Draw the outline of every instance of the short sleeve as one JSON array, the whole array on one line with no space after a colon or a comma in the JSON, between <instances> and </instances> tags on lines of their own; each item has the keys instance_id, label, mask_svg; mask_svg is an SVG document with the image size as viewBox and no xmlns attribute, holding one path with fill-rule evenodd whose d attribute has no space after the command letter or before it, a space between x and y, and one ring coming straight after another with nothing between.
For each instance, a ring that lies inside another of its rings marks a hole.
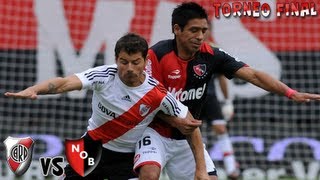
<instances>
[{"instance_id":1,"label":"short sleeve","mask_svg":"<svg viewBox=\"0 0 320 180\"><path fill-rule=\"evenodd\" d=\"M107 84L110 78L114 77L117 72L117 70L116 65L112 65L110 66L104 65L106 66L100 66L86 70L86 71L79 73L74 74L79 78L82 83L82 89L90 89L99 91L103 85Z\"/></svg>"},{"instance_id":2,"label":"short sleeve","mask_svg":"<svg viewBox=\"0 0 320 180\"><path fill-rule=\"evenodd\" d=\"M214 52L214 56L217 60L218 62L218 66L216 67L219 73L223 74L229 79L233 78L235 72L241 68L247 65L236 58L232 56L221 48L213 48Z\"/></svg>"},{"instance_id":3,"label":"short sleeve","mask_svg":"<svg viewBox=\"0 0 320 180\"><path fill-rule=\"evenodd\" d=\"M172 94L168 92L166 96L163 99L161 103L160 108L165 114L178 117L180 118L184 118L186 117L188 112L188 108L179 101L175 99L173 95Z\"/></svg>"}]
</instances>

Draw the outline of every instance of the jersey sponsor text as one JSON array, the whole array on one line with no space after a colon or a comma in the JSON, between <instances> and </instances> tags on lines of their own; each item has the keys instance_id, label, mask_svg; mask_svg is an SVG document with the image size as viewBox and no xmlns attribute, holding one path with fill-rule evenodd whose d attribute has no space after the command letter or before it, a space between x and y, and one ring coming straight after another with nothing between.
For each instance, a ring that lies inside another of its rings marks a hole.
<instances>
[{"instance_id":1,"label":"jersey sponsor text","mask_svg":"<svg viewBox=\"0 0 320 180\"><path fill-rule=\"evenodd\" d=\"M105 107L99 102L98 104L98 108L104 113L107 115L112 117L115 118L115 116L116 116L114 112L110 110Z\"/></svg>"},{"instance_id":2,"label":"jersey sponsor text","mask_svg":"<svg viewBox=\"0 0 320 180\"><path fill-rule=\"evenodd\" d=\"M176 99L180 100L182 102L188 100L202 99L201 98L205 92L206 84L205 82L203 86L204 87L200 87L196 89L194 88L188 90L184 90L184 92L181 87L177 92L176 88L173 88L169 87L168 90L174 95Z\"/></svg>"}]
</instances>

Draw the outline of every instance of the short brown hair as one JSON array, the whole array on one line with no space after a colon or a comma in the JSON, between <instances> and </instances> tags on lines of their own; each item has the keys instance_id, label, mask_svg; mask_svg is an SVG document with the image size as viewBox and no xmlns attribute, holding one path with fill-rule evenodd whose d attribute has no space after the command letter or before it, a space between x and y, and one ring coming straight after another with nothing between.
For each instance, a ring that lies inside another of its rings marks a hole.
<instances>
[{"instance_id":1,"label":"short brown hair","mask_svg":"<svg viewBox=\"0 0 320 180\"><path fill-rule=\"evenodd\" d=\"M121 37L117 42L115 46L115 55L117 59L118 57L120 52L123 51L124 51L129 54L141 52L142 55L145 60L147 55L148 49L148 44L144 37L138 35L134 33L127 33L127 34Z\"/></svg>"}]
</instances>

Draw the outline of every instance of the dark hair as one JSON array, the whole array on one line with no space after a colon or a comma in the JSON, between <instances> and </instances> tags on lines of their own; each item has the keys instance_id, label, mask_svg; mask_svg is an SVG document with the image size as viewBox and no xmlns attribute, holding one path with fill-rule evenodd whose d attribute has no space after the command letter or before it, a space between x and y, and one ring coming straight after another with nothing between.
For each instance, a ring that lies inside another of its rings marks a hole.
<instances>
[{"instance_id":1,"label":"dark hair","mask_svg":"<svg viewBox=\"0 0 320 180\"><path fill-rule=\"evenodd\" d=\"M208 15L206 11L203 7L198 4L194 2L184 2L176 7L173 11L172 16L172 22L171 20L172 28L172 32L174 32L174 30L173 28L175 24L178 24L181 29L183 30L184 26L185 27L189 20L197 18L204 19L208 20Z\"/></svg>"},{"instance_id":2,"label":"dark hair","mask_svg":"<svg viewBox=\"0 0 320 180\"><path fill-rule=\"evenodd\" d=\"M132 33L127 33L127 34L121 37L117 42L115 46L115 57L118 58L120 52L123 51L124 51L130 55L131 54L141 52L142 55L145 60L147 55L148 49L148 44L146 40L142 37L136 34Z\"/></svg>"}]
</instances>

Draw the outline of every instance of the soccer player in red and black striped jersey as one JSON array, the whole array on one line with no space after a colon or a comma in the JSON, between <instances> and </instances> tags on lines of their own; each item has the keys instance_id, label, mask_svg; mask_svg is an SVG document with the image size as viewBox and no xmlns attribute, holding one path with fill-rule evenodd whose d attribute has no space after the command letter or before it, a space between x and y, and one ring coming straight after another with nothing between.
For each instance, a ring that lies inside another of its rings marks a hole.
<instances>
[{"instance_id":1,"label":"soccer player in red and black striped jersey","mask_svg":"<svg viewBox=\"0 0 320 180\"><path fill-rule=\"evenodd\" d=\"M207 85L213 73L223 74L229 79L235 77L242 79L273 93L284 95L297 102L307 102L320 99L320 95L299 92L288 87L288 86L265 73L254 69L233 57L221 49L212 47L206 43L204 43L205 35L208 29L208 17L206 11L199 5L193 2L179 4L172 13L172 31L174 34L174 39L160 41L149 49L148 56L147 72L158 80L184 104L189 107L190 111L195 118L199 119L207 88ZM135 170L139 170L139 177L142 179L155 179L159 176L161 169L165 169L171 179L192 179L195 168L191 151L187 151L185 147L188 146L184 136L176 129L165 123L156 119L151 125L152 130L148 129L142 138L149 137L157 139L154 143L145 148L141 147L136 147L136 153L140 159L135 164ZM210 178L214 179L216 174L213 170L210 163L207 168ZM152 156L148 153L148 148L153 149ZM206 162L211 161L206 158ZM178 144L174 147L172 144Z\"/></svg>"},{"instance_id":2,"label":"soccer player in red and black striped jersey","mask_svg":"<svg viewBox=\"0 0 320 180\"><path fill-rule=\"evenodd\" d=\"M4 94L9 97L36 99L37 95L48 94L57 94L75 90L88 89L93 89L92 106L92 114L89 120L86 134L84 137L86 144L91 144L91 146L103 146L102 155L101 159L97 167L89 174L83 178L79 175L68 165L65 169L66 179L101 179L120 180L137 178L137 175L133 173L133 163L135 147L138 140L159 111L171 116L180 121L186 121L191 126L199 127L201 122L194 120L190 113L188 112L188 108L178 101L156 80L144 72L148 47L146 40L139 36L134 34L127 34L118 40L115 47L116 65L107 65L95 67L79 73L62 78L54 78L28 88L22 91L15 93L8 92ZM194 148L195 156L201 167L203 177L208 177L205 170L204 158L200 131L195 131L194 135L189 135L193 141L190 141Z\"/></svg>"}]
</instances>

